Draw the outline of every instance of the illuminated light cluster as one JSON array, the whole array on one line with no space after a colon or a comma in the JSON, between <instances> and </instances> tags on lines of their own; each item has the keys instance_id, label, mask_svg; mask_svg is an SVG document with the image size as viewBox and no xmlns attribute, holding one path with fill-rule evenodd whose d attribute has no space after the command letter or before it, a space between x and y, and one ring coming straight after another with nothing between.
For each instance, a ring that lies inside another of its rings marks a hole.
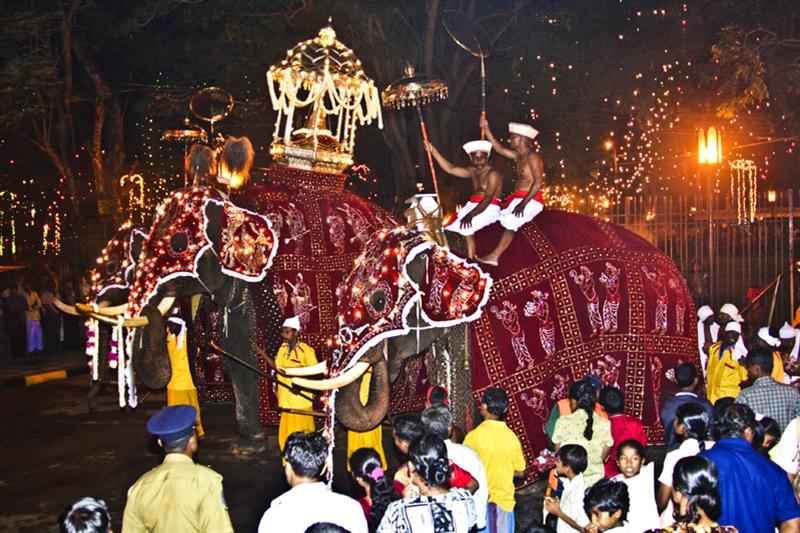
<instances>
[{"instance_id":1,"label":"illuminated light cluster","mask_svg":"<svg viewBox=\"0 0 800 533\"><path fill-rule=\"evenodd\" d=\"M737 224L746 224L754 222L757 205L757 167L754 161L738 159L730 162L731 176L731 195L737 210Z\"/></svg>"},{"instance_id":2,"label":"illuminated light cluster","mask_svg":"<svg viewBox=\"0 0 800 533\"><path fill-rule=\"evenodd\" d=\"M134 227L131 221L127 221L120 226L115 234L102 250L100 254L95 260L96 265L92 272L91 279L91 295L97 295L102 289L112 286L127 286L125 275L135 259L131 257L130 246L130 241Z\"/></svg>"}]
</instances>

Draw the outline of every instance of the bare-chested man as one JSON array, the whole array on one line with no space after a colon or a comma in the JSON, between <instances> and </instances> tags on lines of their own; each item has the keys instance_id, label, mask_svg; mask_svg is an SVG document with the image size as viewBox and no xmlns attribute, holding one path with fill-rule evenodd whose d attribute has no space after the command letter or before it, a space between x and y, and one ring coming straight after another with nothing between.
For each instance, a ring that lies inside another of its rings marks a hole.
<instances>
[{"instance_id":1,"label":"bare-chested man","mask_svg":"<svg viewBox=\"0 0 800 533\"><path fill-rule=\"evenodd\" d=\"M517 176L515 182L515 192L506 198L500 216L500 223L505 229L495 250L477 260L490 265L496 266L500 257L512 242L516 231L524 224L530 221L543 210L542 190L544 179L544 175L542 158L532 150L532 141L539 132L529 125L518 123L509 123L509 148L505 147L493 136L485 119L481 119L480 125L487 138L498 153L516 161Z\"/></svg>"},{"instance_id":2,"label":"bare-chested man","mask_svg":"<svg viewBox=\"0 0 800 533\"><path fill-rule=\"evenodd\" d=\"M470 260L475 258L475 247L474 234L479 230L497 221L500 216L503 179L501 175L489 165L488 160L492 145L489 141L478 140L465 143L463 148L469 154L472 165L468 167L456 167L443 157L434 146L430 145L431 153L444 171L452 175L463 178L471 178L473 190L469 200L457 215L454 221L447 225L444 229L466 236L467 256Z\"/></svg>"}]
</instances>

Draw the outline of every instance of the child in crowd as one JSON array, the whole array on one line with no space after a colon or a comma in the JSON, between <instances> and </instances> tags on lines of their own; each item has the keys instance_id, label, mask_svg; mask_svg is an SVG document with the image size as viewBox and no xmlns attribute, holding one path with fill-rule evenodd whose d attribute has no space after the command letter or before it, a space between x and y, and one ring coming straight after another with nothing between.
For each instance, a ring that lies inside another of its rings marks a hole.
<instances>
[{"instance_id":1,"label":"child in crowd","mask_svg":"<svg viewBox=\"0 0 800 533\"><path fill-rule=\"evenodd\" d=\"M95 499L90 497L85 497L75 503L68 508L60 515L58 521L61 533L112 533L111 526L111 518L104 501Z\"/></svg>"},{"instance_id":2,"label":"child in crowd","mask_svg":"<svg viewBox=\"0 0 800 533\"><path fill-rule=\"evenodd\" d=\"M571 405L572 413L557 419L552 439L556 452L560 446L567 444L579 444L587 451L588 459L588 464L584 475L587 485L591 485L603 476L604 469L603 465L609 454L613 441L611 434L610 424L607 419L596 416L594 412L595 402L595 389L588 380L584 379L570 385L568 393Z\"/></svg>"},{"instance_id":3,"label":"child in crowd","mask_svg":"<svg viewBox=\"0 0 800 533\"><path fill-rule=\"evenodd\" d=\"M702 451L713 447L714 442L708 439L709 427L712 422L705 407L698 403L690 402L679 406L675 415L674 432L680 442L679 447L667 453L664 462L661 474L658 479L659 483L657 497L658 508L661 512L661 526L670 526L674 522L672 501L673 495L673 471L676 464L682 458L696 455Z\"/></svg>"},{"instance_id":4,"label":"child in crowd","mask_svg":"<svg viewBox=\"0 0 800 533\"><path fill-rule=\"evenodd\" d=\"M755 428L755 432L752 446L758 451L765 456L770 457L770 453L773 448L781 437L781 430L776 420L766 416L759 418L757 417L757 424Z\"/></svg>"},{"instance_id":5,"label":"child in crowd","mask_svg":"<svg viewBox=\"0 0 800 533\"><path fill-rule=\"evenodd\" d=\"M660 523L654 493L654 463L646 463L645 448L641 443L632 438L621 443L617 450L617 465L621 473L611 479L624 482L629 489L630 507L627 517L629 531L640 532L659 527Z\"/></svg>"},{"instance_id":6,"label":"child in crowd","mask_svg":"<svg viewBox=\"0 0 800 533\"><path fill-rule=\"evenodd\" d=\"M585 529L586 533L598 533L602 532L613 533L638 533L638 531L625 526L630 506L629 490L625 483L606 479L601 479L587 490L584 499L584 510L591 522Z\"/></svg>"},{"instance_id":7,"label":"child in crowd","mask_svg":"<svg viewBox=\"0 0 800 533\"><path fill-rule=\"evenodd\" d=\"M565 533L582 532L584 527L589 524L589 520L583 508L583 501L586 485L582 474L585 470L587 465L587 453L583 447L573 444L567 444L558 449L556 472L562 479L564 487L560 498L549 497L544 499L545 520L550 513L558 519L556 529L557 533Z\"/></svg>"},{"instance_id":8,"label":"child in crowd","mask_svg":"<svg viewBox=\"0 0 800 533\"><path fill-rule=\"evenodd\" d=\"M396 499L394 489L391 483L387 478L382 466L380 455L372 448L360 448L353 453L349 459L350 471L355 481L365 492L365 497L358 499L367 520L370 531L374 531L380 523L389 504Z\"/></svg>"},{"instance_id":9,"label":"child in crowd","mask_svg":"<svg viewBox=\"0 0 800 533\"><path fill-rule=\"evenodd\" d=\"M612 477L620 473L616 463L617 448L621 442L631 439L640 442L643 446L647 446L647 438L643 426L642 421L635 417L624 414L624 397L620 389L612 386L606 386L600 392L599 401L607 413L610 424L612 437L614 442L604 466L605 477Z\"/></svg>"}]
</instances>

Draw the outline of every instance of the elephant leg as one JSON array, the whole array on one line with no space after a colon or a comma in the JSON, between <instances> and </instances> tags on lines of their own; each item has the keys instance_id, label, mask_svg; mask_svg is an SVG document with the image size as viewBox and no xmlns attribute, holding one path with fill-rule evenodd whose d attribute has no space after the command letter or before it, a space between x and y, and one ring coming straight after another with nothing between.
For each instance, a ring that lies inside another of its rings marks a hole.
<instances>
[{"instance_id":1,"label":"elephant leg","mask_svg":"<svg viewBox=\"0 0 800 533\"><path fill-rule=\"evenodd\" d=\"M244 439L264 439L264 431L258 420L259 396L259 375L237 362L226 358L222 363L228 374L232 385L239 436ZM257 355L252 351L252 343L255 330L255 315L252 301L249 297L249 291L243 290L243 304L238 312L228 312L227 327L227 335L224 334L224 328L219 328L223 333L220 343L225 350L252 365L258 367ZM221 317L224 322L224 310Z\"/></svg>"}]
</instances>

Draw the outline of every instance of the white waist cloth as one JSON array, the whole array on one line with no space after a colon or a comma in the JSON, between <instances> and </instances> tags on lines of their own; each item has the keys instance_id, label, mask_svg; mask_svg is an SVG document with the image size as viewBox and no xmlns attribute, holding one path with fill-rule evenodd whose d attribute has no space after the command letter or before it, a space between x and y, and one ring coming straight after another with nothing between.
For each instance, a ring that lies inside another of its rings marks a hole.
<instances>
[{"instance_id":1,"label":"white waist cloth","mask_svg":"<svg viewBox=\"0 0 800 533\"><path fill-rule=\"evenodd\" d=\"M445 230L457 233L466 236L474 235L478 231L496 222L501 217L501 210L500 206L493 203L490 203L485 210L473 217L470 226L462 228L460 224L462 219L479 205L478 202L468 201L459 211L454 221L446 226Z\"/></svg>"},{"instance_id":2,"label":"white waist cloth","mask_svg":"<svg viewBox=\"0 0 800 533\"><path fill-rule=\"evenodd\" d=\"M508 230L517 231L521 226L530 221L542 211L544 207L542 203L533 198L526 205L522 216L516 216L513 212L516 207L522 202L524 198L515 198L500 212L500 222L503 227Z\"/></svg>"}]
</instances>

